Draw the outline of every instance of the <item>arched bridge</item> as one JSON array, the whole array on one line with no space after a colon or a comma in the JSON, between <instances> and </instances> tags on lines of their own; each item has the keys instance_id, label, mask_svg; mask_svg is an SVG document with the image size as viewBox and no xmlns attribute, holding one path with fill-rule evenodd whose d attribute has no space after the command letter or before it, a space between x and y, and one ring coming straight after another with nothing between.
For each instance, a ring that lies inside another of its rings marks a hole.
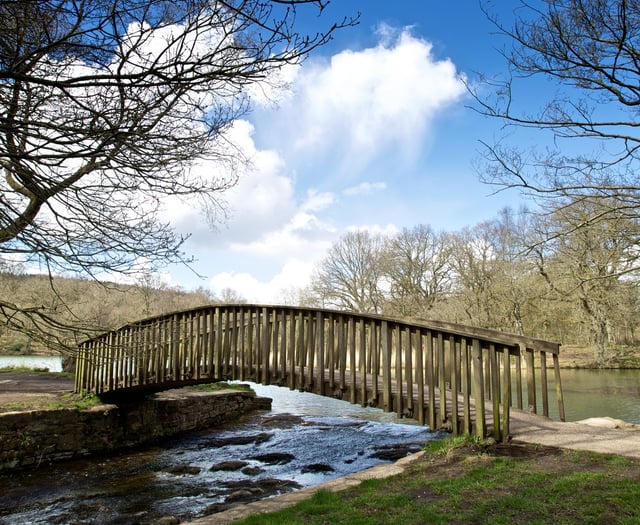
<instances>
[{"instance_id":1,"label":"arched bridge","mask_svg":"<svg viewBox=\"0 0 640 525\"><path fill-rule=\"evenodd\" d=\"M412 417L434 429L446 429L458 434L492 435L499 440L508 439L510 410L518 409L549 416L550 383L555 387L560 419L565 420L558 359L559 344L501 332L433 321L413 322L379 316L328 310L278 306L231 304L207 306L138 321L84 342L79 347L76 365L76 390L105 395L155 391L198 383L226 380L241 380L302 390L396 412L401 416ZM553 381L548 381L549 370L553 370Z\"/></svg>"}]
</instances>

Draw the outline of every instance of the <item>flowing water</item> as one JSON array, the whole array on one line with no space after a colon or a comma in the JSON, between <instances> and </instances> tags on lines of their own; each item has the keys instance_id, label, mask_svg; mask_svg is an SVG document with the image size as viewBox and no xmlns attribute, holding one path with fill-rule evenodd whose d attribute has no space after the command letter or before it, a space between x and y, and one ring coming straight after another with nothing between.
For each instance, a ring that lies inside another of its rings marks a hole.
<instances>
[{"instance_id":1,"label":"flowing water","mask_svg":"<svg viewBox=\"0 0 640 525\"><path fill-rule=\"evenodd\" d=\"M408 420L398 420L392 414L306 393L292 392L284 388L252 385L259 395L273 398L272 411L247 416L240 421L214 430L177 438L124 454L62 463L43 468L0 476L0 524L115 524L154 523L166 515L186 520L221 510L231 503L255 500L340 477L398 457L422 446L427 440L442 437ZM608 416L640 424L640 370L561 370L567 421L574 421L591 417ZM551 416L557 418L556 396L550 396ZM0 367L7 366L0 356Z\"/></svg>"},{"instance_id":2,"label":"flowing water","mask_svg":"<svg viewBox=\"0 0 640 525\"><path fill-rule=\"evenodd\" d=\"M0 524L84 523L107 524L155 523L163 517L170 516L185 520L224 509L231 503L249 501L319 483L365 469L379 463L392 461L424 446L425 441L443 436L409 421L399 421L394 416L375 409L362 409L349 403L275 387L252 385L261 396L273 397L272 411L255 414L222 428L169 440L155 446L113 456L66 462L43 468L0 476Z\"/></svg>"}]
</instances>

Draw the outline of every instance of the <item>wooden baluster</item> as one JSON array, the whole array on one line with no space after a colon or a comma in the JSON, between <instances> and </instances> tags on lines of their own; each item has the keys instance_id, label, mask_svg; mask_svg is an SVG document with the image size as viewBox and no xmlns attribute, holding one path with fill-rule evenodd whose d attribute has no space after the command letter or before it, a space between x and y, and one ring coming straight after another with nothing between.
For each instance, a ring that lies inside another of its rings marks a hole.
<instances>
[{"instance_id":1,"label":"wooden baluster","mask_svg":"<svg viewBox=\"0 0 640 525\"><path fill-rule=\"evenodd\" d=\"M427 330L425 339L426 345L426 362L425 371L428 390L428 415L429 425L432 431L437 430L438 424L436 416L437 412L436 395L436 382L435 359L435 353L433 344L434 338L433 334L431 330Z\"/></svg>"},{"instance_id":2,"label":"wooden baluster","mask_svg":"<svg viewBox=\"0 0 640 525\"><path fill-rule=\"evenodd\" d=\"M403 417L404 404L403 375L403 363L402 359L403 355L402 338L402 331L399 325L393 326L393 339L396 345L392 345L392 351L395 347L395 377L396 391L394 397L392 391L392 402L395 398L395 410L398 417Z\"/></svg>"},{"instance_id":3,"label":"wooden baluster","mask_svg":"<svg viewBox=\"0 0 640 525\"><path fill-rule=\"evenodd\" d=\"M348 330L348 337L349 359L350 367L349 372L350 394L350 401L353 405L357 403L357 373L356 352L356 336L355 321L353 316L349 315L347 330Z\"/></svg>"},{"instance_id":4,"label":"wooden baluster","mask_svg":"<svg viewBox=\"0 0 640 525\"><path fill-rule=\"evenodd\" d=\"M522 348L518 346L519 349L516 355L516 394L517 408L521 410L523 409L523 393L522 370L522 358L521 351L522 353Z\"/></svg>"},{"instance_id":5,"label":"wooden baluster","mask_svg":"<svg viewBox=\"0 0 640 525\"><path fill-rule=\"evenodd\" d=\"M317 345L318 364L317 369L316 387L313 391L321 395L325 395L325 321L321 312L317 312L316 317ZM333 335L332 324L332 319L330 316L327 320L331 328L331 335ZM331 369L328 374L332 375Z\"/></svg>"},{"instance_id":6,"label":"wooden baluster","mask_svg":"<svg viewBox=\"0 0 640 525\"><path fill-rule=\"evenodd\" d=\"M346 342L347 334L346 332L347 328L344 315L340 315L337 320L338 324L338 352L339 374L339 388L342 396L346 389L346 373L347 351L347 346Z\"/></svg>"},{"instance_id":7,"label":"wooden baluster","mask_svg":"<svg viewBox=\"0 0 640 525\"><path fill-rule=\"evenodd\" d=\"M493 436L496 441L501 441L500 424L500 378L498 360L498 353L495 344L491 343L489 345L489 355L491 379L491 396L493 411Z\"/></svg>"},{"instance_id":8,"label":"wooden baluster","mask_svg":"<svg viewBox=\"0 0 640 525\"><path fill-rule=\"evenodd\" d=\"M451 402L451 417L452 433L455 437L460 434L459 428L458 407L458 393L460 389L459 386L458 359L455 336L452 333L449 337L449 348L451 372L451 386L450 390Z\"/></svg>"},{"instance_id":9,"label":"wooden baluster","mask_svg":"<svg viewBox=\"0 0 640 525\"><path fill-rule=\"evenodd\" d=\"M511 390L511 378L510 355L510 351L509 347L505 346L503 352L504 357L503 359L504 363L503 372L503 388L502 392L503 396L502 405L502 441L506 443L509 439L510 427L510 408L512 399Z\"/></svg>"},{"instance_id":10,"label":"wooden baluster","mask_svg":"<svg viewBox=\"0 0 640 525\"><path fill-rule=\"evenodd\" d=\"M469 340L464 336L461 340L461 365L462 375L461 380L464 400L463 419L463 433L469 435L472 433L471 413L471 361L469 354L470 350Z\"/></svg>"},{"instance_id":11,"label":"wooden baluster","mask_svg":"<svg viewBox=\"0 0 640 525\"><path fill-rule=\"evenodd\" d=\"M391 398L392 393L391 382L391 350L392 340L388 322L383 320L381 323L381 331L380 333L382 349L382 369L383 391L383 408L387 413L393 410Z\"/></svg>"},{"instance_id":12,"label":"wooden baluster","mask_svg":"<svg viewBox=\"0 0 640 525\"><path fill-rule=\"evenodd\" d=\"M306 343L304 347L305 348L307 372L306 379L305 390L313 391L314 381L314 369L316 353L315 354L316 344L316 337L318 337L318 331L323 330L323 326L318 326L314 321L314 317L312 312L308 312L307 318Z\"/></svg>"},{"instance_id":13,"label":"wooden baluster","mask_svg":"<svg viewBox=\"0 0 640 525\"><path fill-rule=\"evenodd\" d=\"M359 337L358 341L359 345L359 358L360 380L360 392L361 406L366 407L368 403L367 376L367 326L363 318L358 319L358 329Z\"/></svg>"},{"instance_id":14,"label":"wooden baluster","mask_svg":"<svg viewBox=\"0 0 640 525\"><path fill-rule=\"evenodd\" d=\"M557 400L558 404L559 416L560 421L565 421L565 415L563 395L560 372L559 361L559 357L557 353L553 353L553 362L555 378L556 392Z\"/></svg>"},{"instance_id":15,"label":"wooden baluster","mask_svg":"<svg viewBox=\"0 0 640 525\"><path fill-rule=\"evenodd\" d=\"M288 315L289 329L288 358L287 364L288 374L288 385L291 390L293 390L295 386L296 356L296 344L297 316L294 311L290 311Z\"/></svg>"},{"instance_id":16,"label":"wooden baluster","mask_svg":"<svg viewBox=\"0 0 640 525\"><path fill-rule=\"evenodd\" d=\"M415 381L417 385L417 392L418 402L416 408L418 411L418 421L421 425L425 425L425 384L427 380L425 376L424 363L425 356L424 347L427 337L431 338L428 330L425 334L422 330L416 330L414 337L416 345L415 361L416 365L415 376ZM434 424L433 420L429 420L429 426ZM430 430L435 430L432 426Z\"/></svg>"},{"instance_id":17,"label":"wooden baluster","mask_svg":"<svg viewBox=\"0 0 640 525\"><path fill-rule=\"evenodd\" d=\"M539 351L540 361L540 377L541 385L542 407L543 412L542 415L549 418L549 406L548 391L547 372L547 368L546 351Z\"/></svg>"},{"instance_id":18,"label":"wooden baluster","mask_svg":"<svg viewBox=\"0 0 640 525\"><path fill-rule=\"evenodd\" d=\"M440 420L439 422L440 426L444 426L446 424L448 417L447 402L446 404L447 396L447 368L445 364L445 355L443 333L438 330L436 341L436 353L438 365L438 382L440 398L439 416Z\"/></svg>"},{"instance_id":19,"label":"wooden baluster","mask_svg":"<svg viewBox=\"0 0 640 525\"><path fill-rule=\"evenodd\" d=\"M473 380L474 398L476 421L476 426L475 433L477 437L484 438L486 434L485 407L483 370L482 351L480 342L476 337L472 341L472 358Z\"/></svg>"},{"instance_id":20,"label":"wooden baluster","mask_svg":"<svg viewBox=\"0 0 640 525\"><path fill-rule=\"evenodd\" d=\"M414 393L413 384L414 386L413 359L414 345L412 333L413 333L410 327L406 326L404 329L405 339L406 346L404 351L405 363L406 393L406 415L415 418Z\"/></svg>"},{"instance_id":21,"label":"wooden baluster","mask_svg":"<svg viewBox=\"0 0 640 525\"><path fill-rule=\"evenodd\" d=\"M536 386L535 381L534 358L533 350L525 347L525 351L527 374L527 391L528 411L537 415Z\"/></svg>"}]
</instances>

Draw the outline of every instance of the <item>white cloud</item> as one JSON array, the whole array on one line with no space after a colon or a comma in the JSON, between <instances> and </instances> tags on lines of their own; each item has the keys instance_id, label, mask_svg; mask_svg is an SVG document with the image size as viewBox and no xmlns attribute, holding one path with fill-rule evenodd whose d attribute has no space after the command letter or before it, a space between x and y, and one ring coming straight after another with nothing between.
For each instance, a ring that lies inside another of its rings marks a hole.
<instances>
[{"instance_id":1,"label":"white cloud","mask_svg":"<svg viewBox=\"0 0 640 525\"><path fill-rule=\"evenodd\" d=\"M342 193L347 196L367 195L381 191L385 190L387 188L387 184L384 182L363 182L356 186L354 186L344 189Z\"/></svg>"},{"instance_id":2,"label":"white cloud","mask_svg":"<svg viewBox=\"0 0 640 525\"><path fill-rule=\"evenodd\" d=\"M254 303L276 304L283 303L292 288L303 288L309 284L309 280L313 267L313 262L293 258L285 260L281 270L268 281L260 281L250 273L244 272L239 273L227 272L222 272L212 277L209 281L209 285L214 293L219 293L224 289L229 288L235 291L249 302Z\"/></svg>"},{"instance_id":3,"label":"white cloud","mask_svg":"<svg viewBox=\"0 0 640 525\"><path fill-rule=\"evenodd\" d=\"M449 60L437 60L432 53L432 46L428 41L415 37L405 28L394 41L387 38L376 47L357 51L347 50L334 55L328 63L305 65L299 73L289 109L296 126L295 145L306 153L339 150L358 153L349 157L364 163L393 147L412 152L421 145L432 121L441 110L459 100L466 91L453 62Z\"/></svg>"},{"instance_id":4,"label":"white cloud","mask_svg":"<svg viewBox=\"0 0 640 525\"><path fill-rule=\"evenodd\" d=\"M464 87L452 62L434 58L430 43L404 30L393 35L389 30L378 46L360 51L343 51L325 62L309 61L296 68L291 93L280 99L280 108L260 109L255 128L247 121L237 121L227 136L251 161L250 168L243 172L238 185L224 195L231 212L231 218L221 231L212 234L199 224L189 203L179 211L182 231L199 231L190 243L213 255L198 257L204 260L212 292L220 294L226 287L234 290L251 302L278 303L294 289L307 286L314 267L326 254L331 245L346 231L361 230L388 235L399 231L393 211L393 195L384 201L384 214L379 213L382 193L389 188L389 180L399 172L393 169L426 147L433 122L445 109L463 98Z\"/></svg>"}]
</instances>

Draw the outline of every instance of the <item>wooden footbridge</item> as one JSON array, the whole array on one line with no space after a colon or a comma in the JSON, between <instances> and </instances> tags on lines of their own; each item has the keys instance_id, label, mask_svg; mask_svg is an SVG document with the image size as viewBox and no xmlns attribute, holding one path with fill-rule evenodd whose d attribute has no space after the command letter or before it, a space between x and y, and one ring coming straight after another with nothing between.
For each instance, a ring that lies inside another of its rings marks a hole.
<instances>
[{"instance_id":1,"label":"wooden footbridge","mask_svg":"<svg viewBox=\"0 0 640 525\"><path fill-rule=\"evenodd\" d=\"M565 420L558 359L559 344L496 331L432 321L410 322L391 318L322 309L238 304L207 306L138 321L84 342L79 347L76 364L76 390L107 396L130 396L137 392L153 392L192 384L228 380L242 380L297 389L395 412L400 416L414 418L433 429L444 429L456 434L492 435L499 440L508 440L510 413L514 408L548 416L550 393L555 389L559 418Z\"/></svg>"}]
</instances>

